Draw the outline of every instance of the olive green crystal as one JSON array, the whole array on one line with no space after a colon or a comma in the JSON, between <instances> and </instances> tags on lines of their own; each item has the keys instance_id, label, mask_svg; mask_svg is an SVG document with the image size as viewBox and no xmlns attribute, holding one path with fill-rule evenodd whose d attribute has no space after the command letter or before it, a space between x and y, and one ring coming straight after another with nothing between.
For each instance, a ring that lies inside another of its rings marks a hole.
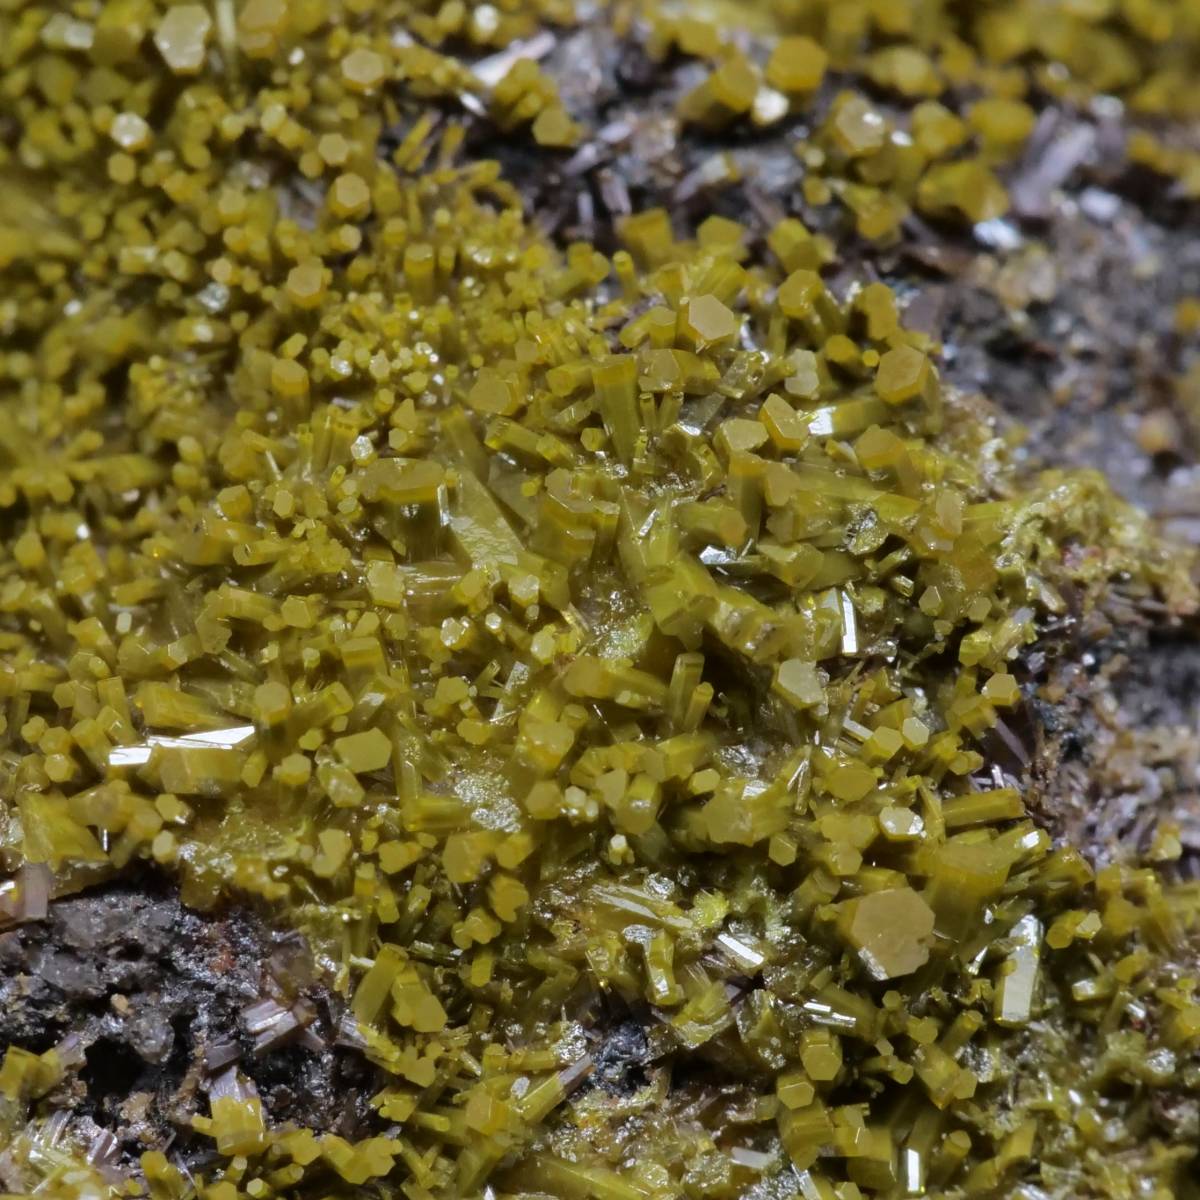
<instances>
[{"instance_id":1,"label":"olive green crystal","mask_svg":"<svg viewBox=\"0 0 1200 1200\"><path fill-rule=\"evenodd\" d=\"M906 887L879 891L845 903L840 919L848 942L854 947L868 972L876 979L889 979L914 973L929 960L935 920L934 913L918 892Z\"/></svg>"}]
</instances>

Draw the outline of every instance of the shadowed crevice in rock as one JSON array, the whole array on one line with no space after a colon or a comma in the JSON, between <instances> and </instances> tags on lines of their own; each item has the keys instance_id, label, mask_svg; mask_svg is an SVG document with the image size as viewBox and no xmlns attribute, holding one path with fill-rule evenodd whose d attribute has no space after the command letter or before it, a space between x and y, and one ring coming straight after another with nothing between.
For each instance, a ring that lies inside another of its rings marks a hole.
<instances>
[{"instance_id":1,"label":"shadowed crevice in rock","mask_svg":"<svg viewBox=\"0 0 1200 1200\"><path fill-rule=\"evenodd\" d=\"M367 1102L376 1087L374 1070L353 1050L334 1046L334 1030L342 1003L318 981L306 948L295 934L278 934L251 911L232 905L217 914L199 914L183 906L174 887L146 872L51 902L46 919L0 931L0 1042L40 1052L70 1039L83 1056L79 1071L67 1077L49 1101L60 1110L115 1139L118 1154L131 1159L145 1150L182 1146L186 1162L191 1117L208 1113L207 1089L216 1075L234 1063L257 1090L271 1125L287 1123L351 1137L369 1131L375 1121Z\"/></svg>"}]
</instances>

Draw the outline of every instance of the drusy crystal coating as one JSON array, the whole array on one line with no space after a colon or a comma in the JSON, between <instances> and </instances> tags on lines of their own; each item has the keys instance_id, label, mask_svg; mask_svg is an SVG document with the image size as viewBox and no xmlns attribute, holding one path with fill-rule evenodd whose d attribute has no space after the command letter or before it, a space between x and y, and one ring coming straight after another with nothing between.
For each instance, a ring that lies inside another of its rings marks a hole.
<instances>
[{"instance_id":1,"label":"drusy crystal coating","mask_svg":"<svg viewBox=\"0 0 1200 1200\"><path fill-rule=\"evenodd\" d=\"M132 1095L111 1131L86 1100L96 1055L52 1021L0 1048L0 1191L13 1195L219 1200L386 1195L418 1200L857 1200L861 1197L1175 1197L1195 1156L1200 1086L1196 884L1165 869L1182 852L1177 828L1163 824L1145 861L1131 847L1098 864L1030 807L1023 780L995 756L1038 700L1033 661L1119 598L1166 624L1195 612L1194 563L1089 471L1035 471L985 402L946 385L939 336L909 317L905 287L856 267L863 247L902 249L932 229L1004 237L1008 172L1036 132L1038 96L1084 105L1097 95L1153 117L1195 118L1200 27L1188 0L984 3L846 0L691 6L444 0L83 0L67 5L0 2L0 867L0 941L90 888L153 878L200 914L246 909L293 938L226 1037L208 1029L169 1112ZM668 68L680 82L630 162L572 198L582 231L523 203L519 166L568 188L625 136L584 101L586 87L636 91ZM321 1125L260 1094L251 1065L279 1049L353 1059L370 1103ZM802 186L749 214L704 199L740 178L732 153L707 153L662 204L644 202L660 154L774 137ZM1198 151L1145 128L1130 139L1131 158L1196 196ZM542 61L590 22L611 40L596 81ZM91 995L114 1031L138 1015L113 983ZM1147 1131L1164 1110L1178 1115L1174 1142Z\"/></svg>"}]
</instances>

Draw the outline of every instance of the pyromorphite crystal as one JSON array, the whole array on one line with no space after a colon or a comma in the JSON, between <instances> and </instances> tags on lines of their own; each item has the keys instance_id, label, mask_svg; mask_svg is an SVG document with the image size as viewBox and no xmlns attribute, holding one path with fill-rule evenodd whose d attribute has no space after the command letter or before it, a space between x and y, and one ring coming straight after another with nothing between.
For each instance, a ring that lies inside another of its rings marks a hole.
<instances>
[{"instance_id":1,"label":"pyromorphite crystal","mask_svg":"<svg viewBox=\"0 0 1200 1200\"><path fill-rule=\"evenodd\" d=\"M287 27L287 0L248 0L238 15L238 45L251 58L270 58L279 50L279 39Z\"/></svg>"},{"instance_id":2,"label":"pyromorphite crystal","mask_svg":"<svg viewBox=\"0 0 1200 1200\"><path fill-rule=\"evenodd\" d=\"M1079 113L1096 87L1149 115L1194 108L1195 21L1176 3L743 3L700 18L663 6L337 2L93 0L70 5L0 4L0 744L0 958L40 942L50 899L112 880L136 892L154 871L198 908L247 906L308 943L325 994L319 1019L281 954L263 964L263 993L228 1031L202 1023L166 1138L153 1104L91 1093L104 1073L74 1041L14 1019L0 1072L0 1183L14 1195L233 1200L379 1193L421 1200L545 1197L657 1200L1182 1196L1197 1091L1196 889L1186 873L1187 828L1165 823L1095 873L1017 772L1026 724L1055 705L1036 673L1066 628L1072 648L1136 608L1163 621L1196 609L1191 565L1090 473L1033 473L982 398L958 395L935 329L908 328L909 260L946 269L930 227L999 217L1038 106L1061 90ZM304 1064L333 1059L350 1080L336 1133L316 1122ZM1133 160L1190 178L1189 152L1166 134L1132 139ZM110 1040L139 1045L142 1014L116 995L87 1019ZM35 998L73 969L72 947L47 946ZM863 239L895 245L867 267ZM988 257L974 283L1008 275Z\"/></svg>"},{"instance_id":3,"label":"pyromorphite crystal","mask_svg":"<svg viewBox=\"0 0 1200 1200\"><path fill-rule=\"evenodd\" d=\"M1027 915L1017 922L1010 936L1010 951L1000 968L995 1000L995 1018L1000 1024L1018 1026L1028 1023L1034 1014L1039 982L1041 924L1035 916Z\"/></svg>"},{"instance_id":4,"label":"pyromorphite crystal","mask_svg":"<svg viewBox=\"0 0 1200 1200\"><path fill-rule=\"evenodd\" d=\"M725 127L738 117L750 112L759 88L759 77L755 68L741 55L735 54L718 66L708 78L680 102L680 113L684 119L713 130Z\"/></svg>"},{"instance_id":5,"label":"pyromorphite crystal","mask_svg":"<svg viewBox=\"0 0 1200 1200\"><path fill-rule=\"evenodd\" d=\"M334 743L334 748L346 766L356 773L361 773L379 770L388 764L391 754L391 743L385 734L376 728L361 733L337 739Z\"/></svg>"},{"instance_id":6,"label":"pyromorphite crystal","mask_svg":"<svg viewBox=\"0 0 1200 1200\"><path fill-rule=\"evenodd\" d=\"M774 87L786 93L807 93L816 89L824 77L828 61L828 54L822 46L807 36L783 37L773 50L766 69L766 80Z\"/></svg>"},{"instance_id":7,"label":"pyromorphite crystal","mask_svg":"<svg viewBox=\"0 0 1200 1200\"><path fill-rule=\"evenodd\" d=\"M906 346L887 351L880 361L875 380L875 389L880 398L890 404L900 404L914 399L923 394L930 384L933 376L932 368L926 356L914 348Z\"/></svg>"},{"instance_id":8,"label":"pyromorphite crystal","mask_svg":"<svg viewBox=\"0 0 1200 1200\"><path fill-rule=\"evenodd\" d=\"M809 433L809 423L805 420L780 396L772 395L765 400L759 413L759 418L766 427L774 444L778 449L786 451L801 449L807 440Z\"/></svg>"},{"instance_id":9,"label":"pyromorphite crystal","mask_svg":"<svg viewBox=\"0 0 1200 1200\"><path fill-rule=\"evenodd\" d=\"M774 684L775 690L789 702L798 707L804 707L818 705L824 701L825 693L815 664L797 659L790 659L780 664L777 669Z\"/></svg>"},{"instance_id":10,"label":"pyromorphite crystal","mask_svg":"<svg viewBox=\"0 0 1200 1200\"><path fill-rule=\"evenodd\" d=\"M816 1083L828 1083L836 1078L843 1064L843 1059L840 1041L837 1035L825 1029L814 1029L806 1032L801 1039L800 1060L808 1077Z\"/></svg>"},{"instance_id":11,"label":"pyromorphite crystal","mask_svg":"<svg viewBox=\"0 0 1200 1200\"><path fill-rule=\"evenodd\" d=\"M286 294L293 303L302 308L311 308L319 304L324 290L324 268L319 259L310 259L292 268L289 272L286 281Z\"/></svg>"},{"instance_id":12,"label":"pyromorphite crystal","mask_svg":"<svg viewBox=\"0 0 1200 1200\"><path fill-rule=\"evenodd\" d=\"M271 367L271 385L280 397L297 397L305 394L309 387L309 379L307 371L298 363L285 359L278 359Z\"/></svg>"},{"instance_id":13,"label":"pyromorphite crystal","mask_svg":"<svg viewBox=\"0 0 1200 1200\"><path fill-rule=\"evenodd\" d=\"M344 218L355 218L363 216L370 207L370 193L365 181L358 175L351 172L339 176L334 180L329 193L329 204L332 211L338 216Z\"/></svg>"},{"instance_id":14,"label":"pyromorphite crystal","mask_svg":"<svg viewBox=\"0 0 1200 1200\"><path fill-rule=\"evenodd\" d=\"M144 149L151 141L151 131L149 125L140 115L130 112L122 112L114 118L110 127L109 134L113 141L124 150L132 153Z\"/></svg>"},{"instance_id":15,"label":"pyromorphite crystal","mask_svg":"<svg viewBox=\"0 0 1200 1200\"><path fill-rule=\"evenodd\" d=\"M835 767L829 777L827 786L830 793L839 800L852 803L863 800L875 787L877 780L876 773L866 766L848 764Z\"/></svg>"},{"instance_id":16,"label":"pyromorphite crystal","mask_svg":"<svg viewBox=\"0 0 1200 1200\"><path fill-rule=\"evenodd\" d=\"M813 270L800 270L793 273L780 288L778 296L779 306L785 314L791 317L803 317L812 312L825 290L820 277Z\"/></svg>"},{"instance_id":17,"label":"pyromorphite crystal","mask_svg":"<svg viewBox=\"0 0 1200 1200\"><path fill-rule=\"evenodd\" d=\"M996 97L979 101L968 110L968 123L979 135L985 147L1001 151L1023 144L1033 129L1036 115L1028 105L1018 100Z\"/></svg>"},{"instance_id":18,"label":"pyromorphite crystal","mask_svg":"<svg viewBox=\"0 0 1200 1200\"><path fill-rule=\"evenodd\" d=\"M975 223L1003 216L1008 208L1008 199L1003 187L993 173L978 160L967 160L934 166L922 178L917 193L917 206L932 216L949 216L957 213Z\"/></svg>"},{"instance_id":19,"label":"pyromorphite crystal","mask_svg":"<svg viewBox=\"0 0 1200 1200\"><path fill-rule=\"evenodd\" d=\"M341 74L348 87L355 91L364 92L376 88L383 80L386 67L383 57L377 52L368 48L361 47L348 53L340 63Z\"/></svg>"},{"instance_id":20,"label":"pyromorphite crystal","mask_svg":"<svg viewBox=\"0 0 1200 1200\"><path fill-rule=\"evenodd\" d=\"M687 302L685 314L681 319L682 330L698 349L733 339L737 334L740 324L738 318L716 297L710 294L696 297Z\"/></svg>"},{"instance_id":21,"label":"pyromorphite crystal","mask_svg":"<svg viewBox=\"0 0 1200 1200\"><path fill-rule=\"evenodd\" d=\"M826 124L833 146L844 155L853 158L873 154L882 148L887 136L887 129L883 117L865 96L846 92L839 95Z\"/></svg>"},{"instance_id":22,"label":"pyromorphite crystal","mask_svg":"<svg viewBox=\"0 0 1200 1200\"><path fill-rule=\"evenodd\" d=\"M168 8L154 32L154 42L169 68L177 74L195 74L204 64L207 42L212 28L212 19L205 7L197 4L182 4Z\"/></svg>"},{"instance_id":23,"label":"pyromorphite crystal","mask_svg":"<svg viewBox=\"0 0 1200 1200\"><path fill-rule=\"evenodd\" d=\"M928 962L934 927L934 913L919 893L909 887L879 891L847 902L841 908L839 923L847 940L856 951L868 972L876 979L888 979L911 974Z\"/></svg>"},{"instance_id":24,"label":"pyromorphite crystal","mask_svg":"<svg viewBox=\"0 0 1200 1200\"><path fill-rule=\"evenodd\" d=\"M561 106L553 105L542 110L532 124L532 133L535 140L542 146L561 148L573 146L580 140L580 129Z\"/></svg>"}]
</instances>

